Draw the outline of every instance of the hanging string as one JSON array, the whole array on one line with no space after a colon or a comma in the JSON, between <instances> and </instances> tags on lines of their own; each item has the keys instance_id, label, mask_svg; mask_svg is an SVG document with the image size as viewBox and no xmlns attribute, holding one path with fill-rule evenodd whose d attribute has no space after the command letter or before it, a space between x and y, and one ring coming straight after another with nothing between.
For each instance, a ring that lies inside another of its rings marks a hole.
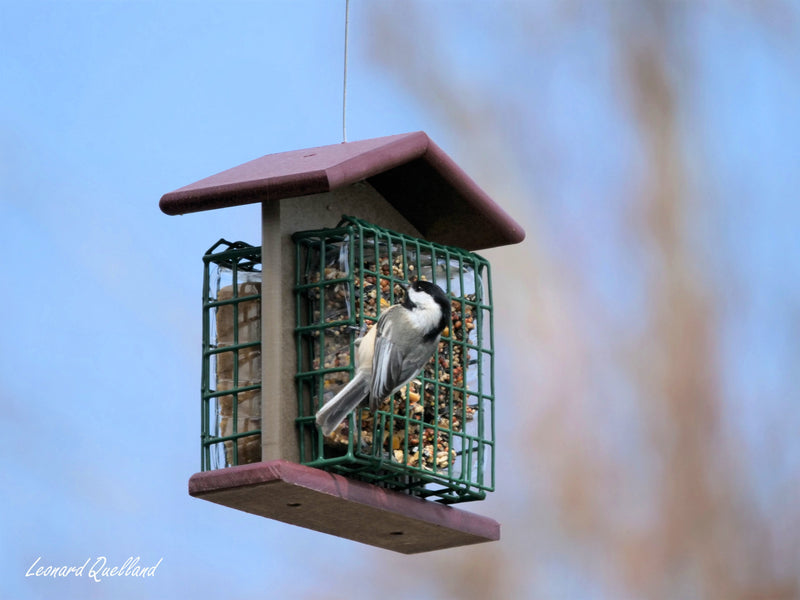
<instances>
[{"instance_id":1,"label":"hanging string","mask_svg":"<svg viewBox=\"0 0 800 600\"><path fill-rule=\"evenodd\" d=\"M342 126L343 143L347 141L346 130L347 102L347 81L348 59L348 45L349 23L349 14L350 0L346 0L345 13L344 55L344 66L343 89L343 103Z\"/></svg>"}]
</instances>

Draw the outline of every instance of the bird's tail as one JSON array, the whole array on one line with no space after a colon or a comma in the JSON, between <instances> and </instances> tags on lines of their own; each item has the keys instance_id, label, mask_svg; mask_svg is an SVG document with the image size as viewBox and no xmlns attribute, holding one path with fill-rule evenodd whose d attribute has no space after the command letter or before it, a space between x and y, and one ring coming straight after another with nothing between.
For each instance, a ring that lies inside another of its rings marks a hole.
<instances>
[{"instance_id":1,"label":"bird's tail","mask_svg":"<svg viewBox=\"0 0 800 600\"><path fill-rule=\"evenodd\" d=\"M316 422L325 436L329 435L349 413L357 407L368 395L369 387L368 377L361 372L357 372L352 380L316 413Z\"/></svg>"}]
</instances>

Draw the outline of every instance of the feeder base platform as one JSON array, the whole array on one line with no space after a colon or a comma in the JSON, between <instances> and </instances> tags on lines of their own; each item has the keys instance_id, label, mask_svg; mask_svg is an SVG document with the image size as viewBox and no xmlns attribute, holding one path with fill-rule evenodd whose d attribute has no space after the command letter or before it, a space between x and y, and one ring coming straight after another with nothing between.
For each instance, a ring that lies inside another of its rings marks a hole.
<instances>
[{"instance_id":1,"label":"feeder base platform","mask_svg":"<svg viewBox=\"0 0 800 600\"><path fill-rule=\"evenodd\" d=\"M257 515L394 551L410 554L499 540L501 526L491 518L389 490L310 467L282 460L274 460L197 473L189 479L189 492L192 496Z\"/></svg>"}]
</instances>

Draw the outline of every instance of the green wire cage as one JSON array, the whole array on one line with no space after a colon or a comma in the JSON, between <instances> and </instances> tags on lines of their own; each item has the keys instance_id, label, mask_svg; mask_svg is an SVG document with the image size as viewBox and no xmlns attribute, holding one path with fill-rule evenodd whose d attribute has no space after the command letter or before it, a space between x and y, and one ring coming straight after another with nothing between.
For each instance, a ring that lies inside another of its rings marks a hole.
<instances>
[{"instance_id":1,"label":"green wire cage","mask_svg":"<svg viewBox=\"0 0 800 600\"><path fill-rule=\"evenodd\" d=\"M204 254L203 313L203 352L201 394L201 453L202 471L261 461L261 249L242 242L231 243L222 238Z\"/></svg>"},{"instance_id":2,"label":"green wire cage","mask_svg":"<svg viewBox=\"0 0 800 600\"><path fill-rule=\"evenodd\" d=\"M352 217L344 217L336 228L299 232L293 235L296 257L295 291L297 424L300 463L447 504L483 499L494 487L494 355L490 268L488 262L476 254L397 233ZM201 447L202 471L261 462L261 248L221 239L204 254ZM438 349L418 377L380 405L374 416L365 405L357 409L327 438L315 426L315 412L350 380L354 371L354 345L387 307L402 300L403 286L416 277L436 282L451 298L450 323L442 335Z\"/></svg>"},{"instance_id":3,"label":"green wire cage","mask_svg":"<svg viewBox=\"0 0 800 600\"><path fill-rule=\"evenodd\" d=\"M494 364L491 284L489 262L474 253L399 234L352 217L344 217L336 228L294 233L296 253L296 325L298 428L301 463L447 504L482 499L494 488ZM451 319L437 350L418 378L388 399L372 414L366 406L359 407L327 438L315 426L315 412L350 380L354 371L354 345L387 307L402 300L403 286L416 277L437 283L451 298Z\"/></svg>"}]
</instances>

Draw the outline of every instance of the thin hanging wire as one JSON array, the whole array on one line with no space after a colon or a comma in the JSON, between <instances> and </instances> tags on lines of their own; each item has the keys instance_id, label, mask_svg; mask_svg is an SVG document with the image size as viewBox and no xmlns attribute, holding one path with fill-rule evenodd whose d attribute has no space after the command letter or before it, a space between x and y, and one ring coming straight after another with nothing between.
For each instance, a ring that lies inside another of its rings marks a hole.
<instances>
[{"instance_id":1,"label":"thin hanging wire","mask_svg":"<svg viewBox=\"0 0 800 600\"><path fill-rule=\"evenodd\" d=\"M349 23L349 14L350 0L346 0L345 13L344 55L344 66L343 89L343 103L342 126L343 143L347 142L346 127L347 105L347 82L348 60L348 45Z\"/></svg>"}]
</instances>

